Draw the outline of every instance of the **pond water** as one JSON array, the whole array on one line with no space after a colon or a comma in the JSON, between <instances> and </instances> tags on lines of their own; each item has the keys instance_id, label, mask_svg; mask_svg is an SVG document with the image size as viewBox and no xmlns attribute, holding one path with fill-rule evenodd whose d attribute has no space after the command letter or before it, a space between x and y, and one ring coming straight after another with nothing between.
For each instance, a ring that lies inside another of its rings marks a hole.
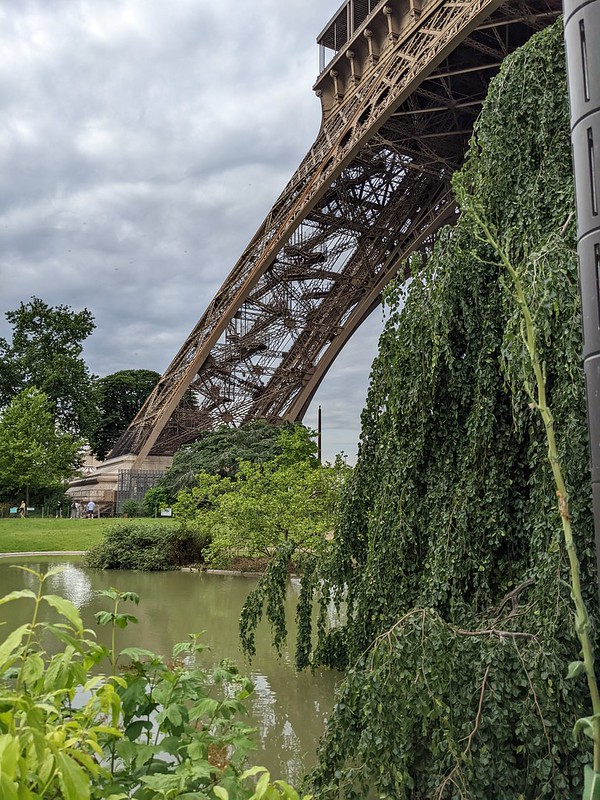
<instances>
[{"instance_id":1,"label":"pond water","mask_svg":"<svg viewBox=\"0 0 600 800\"><path fill-rule=\"evenodd\" d=\"M280 659L270 646L268 626L262 622L257 633L257 655L249 663L243 656L238 639L238 622L241 609L248 592L257 583L254 578L173 571L157 573L90 570L74 557L67 560L34 557L18 559L0 559L0 595L22 588L38 589L34 576L10 566L19 563L37 571L46 571L49 565L63 567L62 572L47 579L46 592L66 597L79 608L85 626L96 631L100 641L109 631L95 623L94 612L108 608L107 599L96 597L96 590L114 587L122 591L133 591L140 595L139 607L127 602L121 609L138 617L138 624L117 632L117 650L133 644L170 657L173 644L187 639L188 633L206 631L203 640L211 648L207 661L216 663L223 657L232 658L255 685L255 694L247 701L252 725L257 726L257 750L250 757L252 762L268 767L273 775L298 783L305 771L314 765L316 747L332 705L337 674L325 670L297 673L293 664L293 633ZM30 620L31 601L20 600L0 607L0 621L6 621L11 629ZM300 586L292 580L288 587L288 620L293 621L295 595Z\"/></svg>"}]
</instances>

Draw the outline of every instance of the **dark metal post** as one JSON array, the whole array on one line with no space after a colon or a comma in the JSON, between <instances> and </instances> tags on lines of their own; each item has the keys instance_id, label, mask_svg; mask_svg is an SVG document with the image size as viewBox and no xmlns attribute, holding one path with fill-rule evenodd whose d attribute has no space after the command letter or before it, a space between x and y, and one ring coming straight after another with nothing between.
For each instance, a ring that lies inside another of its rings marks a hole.
<instances>
[{"instance_id":1,"label":"dark metal post","mask_svg":"<svg viewBox=\"0 0 600 800\"><path fill-rule=\"evenodd\" d=\"M588 425L591 455L591 471L597 560L600 578L600 207L600 0L564 0L565 30L568 78L571 112L571 130L575 178L578 225L578 251L583 323L583 353L588 409Z\"/></svg>"},{"instance_id":2,"label":"dark metal post","mask_svg":"<svg viewBox=\"0 0 600 800\"><path fill-rule=\"evenodd\" d=\"M318 408L317 431L317 456L320 465L322 462L322 418L321 407L320 404Z\"/></svg>"}]
</instances>

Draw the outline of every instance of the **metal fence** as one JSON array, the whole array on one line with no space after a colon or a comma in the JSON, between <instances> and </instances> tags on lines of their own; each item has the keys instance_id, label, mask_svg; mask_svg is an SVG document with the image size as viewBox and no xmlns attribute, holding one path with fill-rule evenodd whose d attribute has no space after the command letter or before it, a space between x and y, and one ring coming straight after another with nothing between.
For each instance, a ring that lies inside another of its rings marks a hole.
<instances>
[{"instance_id":1,"label":"metal fence","mask_svg":"<svg viewBox=\"0 0 600 800\"><path fill-rule=\"evenodd\" d=\"M147 491L155 486L164 473L164 470L124 470L118 470L118 476L116 496L116 513L120 515L123 502L129 500L134 500L141 504Z\"/></svg>"}]
</instances>

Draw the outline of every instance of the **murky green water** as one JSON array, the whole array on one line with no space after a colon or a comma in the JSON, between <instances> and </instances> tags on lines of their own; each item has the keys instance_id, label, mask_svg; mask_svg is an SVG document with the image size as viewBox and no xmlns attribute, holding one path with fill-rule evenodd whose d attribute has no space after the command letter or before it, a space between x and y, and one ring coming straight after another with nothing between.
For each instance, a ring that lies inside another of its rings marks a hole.
<instances>
[{"instance_id":1,"label":"murky green water","mask_svg":"<svg viewBox=\"0 0 600 800\"><path fill-rule=\"evenodd\" d=\"M96 630L100 640L107 630L96 626L94 612L108 607L106 601L96 597L95 590L112 587L137 592L141 599L139 607L123 608L137 616L139 623L119 633L118 647L137 645L164 655L170 655L173 644L185 640L190 632L206 631L204 642L209 644L215 663L224 657L232 658L255 683L255 694L248 702L253 724L258 728L258 748L251 761L265 765L276 775L295 782L313 765L316 746L332 704L336 675L326 671L296 674L293 665L293 637L282 657L278 658L270 646L268 626L262 624L257 635L257 655L249 664L243 657L238 640L238 619L244 599L256 580L251 578L179 572L151 573L88 570L77 560L24 558L19 561L0 560L0 594L27 587L37 590L37 583L33 576L13 568L9 564L21 563L36 571L45 571L50 563L63 565L63 572L48 579L46 592L62 595L79 607L85 626ZM0 620L8 622L10 629L29 620L30 603L20 601L0 607ZM292 581L288 590L289 620L293 620L293 597L300 587Z\"/></svg>"}]
</instances>

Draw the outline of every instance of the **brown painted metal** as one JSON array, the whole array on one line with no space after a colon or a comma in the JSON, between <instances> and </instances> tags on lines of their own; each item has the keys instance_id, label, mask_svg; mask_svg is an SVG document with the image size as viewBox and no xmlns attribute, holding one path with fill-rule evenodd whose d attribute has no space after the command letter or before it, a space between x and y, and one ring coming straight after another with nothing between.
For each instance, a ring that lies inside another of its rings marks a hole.
<instances>
[{"instance_id":1,"label":"brown painted metal","mask_svg":"<svg viewBox=\"0 0 600 800\"><path fill-rule=\"evenodd\" d=\"M148 454L171 454L180 446L223 423L237 425L257 417L272 421L301 420L317 387L344 344L378 303L382 290L414 251L427 248L440 225L453 219L456 210L450 189L451 174L459 167L489 83L505 56L525 42L535 31L551 23L561 11L561 0L473 0L467 3L456 0L347 0L318 40L323 47L336 38L337 51L314 85L323 105L323 122L318 137L280 197L131 425L114 447L110 457L135 454L139 465Z\"/></svg>"}]
</instances>

